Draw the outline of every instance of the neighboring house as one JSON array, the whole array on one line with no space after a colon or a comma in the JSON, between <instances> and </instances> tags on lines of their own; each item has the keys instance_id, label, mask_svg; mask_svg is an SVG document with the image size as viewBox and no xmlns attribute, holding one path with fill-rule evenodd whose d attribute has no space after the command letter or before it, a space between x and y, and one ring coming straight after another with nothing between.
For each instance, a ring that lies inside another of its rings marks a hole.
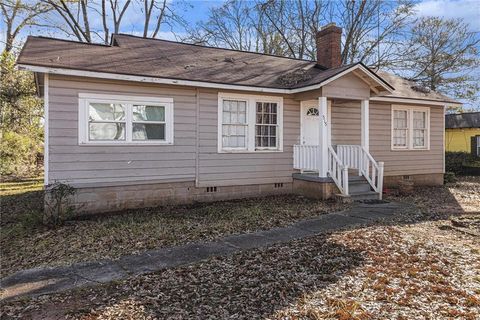
<instances>
[{"instance_id":1,"label":"neighboring house","mask_svg":"<svg viewBox=\"0 0 480 320\"><path fill-rule=\"evenodd\" d=\"M446 151L455 152L467 152L473 155L480 157L480 112L470 112L472 113L449 114L445 116L445 143Z\"/></svg>"},{"instance_id":2,"label":"neighboring house","mask_svg":"<svg viewBox=\"0 0 480 320\"><path fill-rule=\"evenodd\" d=\"M446 106L459 104L440 94L415 87L413 83L383 72L376 73L361 63L341 66L340 57L341 28L329 24L317 34L317 62L117 34L112 37L111 45L99 45L39 37L29 37L18 59L18 68L35 72L37 82L45 100L45 185L61 180L77 188L76 202L85 211L103 211L155 205L170 202L182 203L295 192L327 199L337 193L360 198L381 197L382 184L391 185L402 179L410 179L420 185L443 184L444 162L444 111Z\"/></svg>"}]
</instances>

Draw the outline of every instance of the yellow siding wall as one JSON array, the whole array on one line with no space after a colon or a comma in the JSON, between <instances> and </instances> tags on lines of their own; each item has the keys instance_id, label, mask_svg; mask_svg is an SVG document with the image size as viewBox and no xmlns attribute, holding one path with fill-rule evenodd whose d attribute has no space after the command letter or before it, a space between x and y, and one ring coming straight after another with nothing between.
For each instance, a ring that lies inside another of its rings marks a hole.
<instances>
[{"instance_id":1,"label":"yellow siding wall","mask_svg":"<svg viewBox=\"0 0 480 320\"><path fill-rule=\"evenodd\" d=\"M445 138L445 147L446 151L459 152L471 152L471 137L473 136L480 135L480 128L460 128L458 129L446 129Z\"/></svg>"}]
</instances>

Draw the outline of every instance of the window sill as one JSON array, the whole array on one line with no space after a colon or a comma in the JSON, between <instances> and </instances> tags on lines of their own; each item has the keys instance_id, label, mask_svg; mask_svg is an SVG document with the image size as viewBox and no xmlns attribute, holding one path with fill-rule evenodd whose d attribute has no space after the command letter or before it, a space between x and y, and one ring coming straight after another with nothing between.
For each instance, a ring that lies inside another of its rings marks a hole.
<instances>
[{"instance_id":1,"label":"window sill","mask_svg":"<svg viewBox=\"0 0 480 320\"><path fill-rule=\"evenodd\" d=\"M281 153L284 151L282 150L256 150L252 151L246 150L221 150L217 152L222 154L224 153L229 154L227 153L238 154L244 154L249 153L247 154L264 153Z\"/></svg>"},{"instance_id":2,"label":"window sill","mask_svg":"<svg viewBox=\"0 0 480 320\"><path fill-rule=\"evenodd\" d=\"M170 145L170 146L174 145L173 142L117 142L119 143L111 142L89 142L85 143L80 143L77 145L82 146L151 146Z\"/></svg>"},{"instance_id":3,"label":"window sill","mask_svg":"<svg viewBox=\"0 0 480 320\"><path fill-rule=\"evenodd\" d=\"M391 148L391 151L428 151L431 149L429 148Z\"/></svg>"}]
</instances>

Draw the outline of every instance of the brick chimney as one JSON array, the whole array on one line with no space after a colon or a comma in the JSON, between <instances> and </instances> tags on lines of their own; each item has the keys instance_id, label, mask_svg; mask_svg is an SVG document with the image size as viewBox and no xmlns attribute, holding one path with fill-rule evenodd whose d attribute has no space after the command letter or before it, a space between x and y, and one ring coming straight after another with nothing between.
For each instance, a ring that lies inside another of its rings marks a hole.
<instances>
[{"instance_id":1,"label":"brick chimney","mask_svg":"<svg viewBox=\"0 0 480 320\"><path fill-rule=\"evenodd\" d=\"M316 36L317 56L317 64L329 68L333 68L341 66L341 42L342 28L336 26L335 23L330 23L323 27L318 31Z\"/></svg>"}]
</instances>

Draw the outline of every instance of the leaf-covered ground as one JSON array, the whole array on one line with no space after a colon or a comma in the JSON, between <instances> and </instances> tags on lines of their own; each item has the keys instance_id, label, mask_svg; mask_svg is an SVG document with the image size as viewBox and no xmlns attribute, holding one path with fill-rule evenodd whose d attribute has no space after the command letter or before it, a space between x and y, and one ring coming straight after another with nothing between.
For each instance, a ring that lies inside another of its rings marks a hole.
<instances>
[{"instance_id":1,"label":"leaf-covered ground","mask_svg":"<svg viewBox=\"0 0 480 320\"><path fill-rule=\"evenodd\" d=\"M147 250L167 246L210 240L231 234L250 232L288 225L298 220L344 209L345 205L333 202L315 201L295 196L282 196L182 206L162 207L124 211L106 215L100 215L79 220L67 221L63 226L53 229L42 227L40 223L42 204L41 181L27 181L15 183L0 183L0 201L2 209L0 244L2 251L1 272L2 276L24 269L45 266L64 265L82 261L91 261L101 259L115 259L123 255L138 253Z\"/></svg>"},{"instance_id":2,"label":"leaf-covered ground","mask_svg":"<svg viewBox=\"0 0 480 320\"><path fill-rule=\"evenodd\" d=\"M477 319L480 312L480 208L480 179L467 178L446 188L423 188L416 190L415 196L394 198L416 203L420 211L405 212L407 224L382 225L321 235L261 249L245 251L228 257L210 259L203 262L136 277L112 284L4 304L1 316L5 318L38 319L238 319Z\"/></svg>"}]
</instances>

